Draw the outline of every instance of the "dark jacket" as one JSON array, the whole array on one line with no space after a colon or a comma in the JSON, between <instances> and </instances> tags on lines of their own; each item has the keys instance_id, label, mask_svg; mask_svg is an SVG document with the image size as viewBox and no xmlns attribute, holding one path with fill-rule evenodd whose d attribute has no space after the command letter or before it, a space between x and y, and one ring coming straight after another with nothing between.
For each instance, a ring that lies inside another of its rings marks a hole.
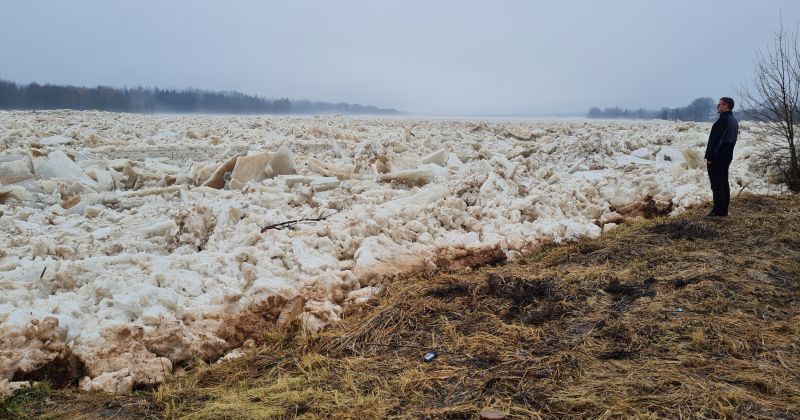
<instances>
[{"instance_id":1,"label":"dark jacket","mask_svg":"<svg viewBox=\"0 0 800 420\"><path fill-rule=\"evenodd\" d=\"M738 122L730 111L722 113L712 127L709 137L705 154L705 159L711 161L719 161L728 162L732 161L733 155L733 150L738 137L739 127Z\"/></svg>"}]
</instances>

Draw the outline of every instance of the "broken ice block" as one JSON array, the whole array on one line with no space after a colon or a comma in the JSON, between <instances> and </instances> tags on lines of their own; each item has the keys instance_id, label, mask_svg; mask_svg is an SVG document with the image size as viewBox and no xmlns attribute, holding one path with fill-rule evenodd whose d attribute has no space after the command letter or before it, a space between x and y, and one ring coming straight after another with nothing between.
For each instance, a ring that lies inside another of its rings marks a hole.
<instances>
[{"instance_id":1,"label":"broken ice block","mask_svg":"<svg viewBox=\"0 0 800 420\"><path fill-rule=\"evenodd\" d=\"M96 182L86 175L81 168L62 151L58 150L52 152L46 157L34 158L33 163L35 174L42 178L55 178L79 182L91 186L95 186Z\"/></svg>"},{"instance_id":2,"label":"broken ice block","mask_svg":"<svg viewBox=\"0 0 800 420\"><path fill-rule=\"evenodd\" d=\"M239 157L231 174L230 189L240 189L243 185L252 180L259 181L265 178L264 170L271 157L269 152L263 151L252 155Z\"/></svg>"},{"instance_id":3,"label":"broken ice block","mask_svg":"<svg viewBox=\"0 0 800 420\"><path fill-rule=\"evenodd\" d=\"M287 146L282 145L269 162L272 169L273 176L282 175L290 175L296 173L294 157L291 151Z\"/></svg>"}]
</instances>

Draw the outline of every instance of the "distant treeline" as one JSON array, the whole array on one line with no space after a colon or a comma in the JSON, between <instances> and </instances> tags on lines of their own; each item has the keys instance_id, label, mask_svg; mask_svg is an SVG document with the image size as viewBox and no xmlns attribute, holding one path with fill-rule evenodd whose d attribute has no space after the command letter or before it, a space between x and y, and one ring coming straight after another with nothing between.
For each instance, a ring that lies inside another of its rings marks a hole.
<instances>
[{"instance_id":1,"label":"distant treeline","mask_svg":"<svg viewBox=\"0 0 800 420\"><path fill-rule=\"evenodd\" d=\"M676 120L687 121L709 121L713 119L715 114L715 101L711 98L697 98L691 102L688 106L675 108L663 108L660 110L651 110L642 108L631 110L617 107L601 109L596 107L590 109L587 116L589 118L608 118L651 119Z\"/></svg>"},{"instance_id":2,"label":"distant treeline","mask_svg":"<svg viewBox=\"0 0 800 420\"><path fill-rule=\"evenodd\" d=\"M672 120L706 122L715 120L718 117L715 109L716 101L707 97L694 99L688 106L675 108L663 108L659 110L651 110L642 108L636 109L624 109L617 107L601 109L596 107L591 108L586 116L592 118L615 119L619 118L626 119L653 119ZM748 119L753 119L752 115L746 110L733 112L738 120Z\"/></svg>"},{"instance_id":3,"label":"distant treeline","mask_svg":"<svg viewBox=\"0 0 800 420\"><path fill-rule=\"evenodd\" d=\"M0 110L35 110L58 109L95 110L118 112L145 113L166 112L189 113L267 114L319 114L328 113L389 115L403 113L394 109L383 109L372 106L343 103L314 102L306 100L268 99L233 91L218 92L191 89L181 90L173 90L141 87L120 89L111 87L99 86L93 88L32 83L27 85L18 85L12 82L0 80Z\"/></svg>"}]
</instances>

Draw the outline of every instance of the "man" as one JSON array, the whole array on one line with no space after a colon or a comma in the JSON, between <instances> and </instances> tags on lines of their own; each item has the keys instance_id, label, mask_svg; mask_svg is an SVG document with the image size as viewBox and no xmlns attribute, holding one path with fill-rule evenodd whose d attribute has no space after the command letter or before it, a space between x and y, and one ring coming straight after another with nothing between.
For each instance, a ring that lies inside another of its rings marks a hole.
<instances>
[{"instance_id":1,"label":"man","mask_svg":"<svg viewBox=\"0 0 800 420\"><path fill-rule=\"evenodd\" d=\"M733 157L733 150L738 137L739 125L732 113L734 106L734 99L727 97L721 97L715 109L719 114L719 118L713 125L709 137L705 153L705 158L707 162L707 168L713 195L714 206L708 216L713 217L727 217L730 195L730 188L728 178L728 170Z\"/></svg>"}]
</instances>

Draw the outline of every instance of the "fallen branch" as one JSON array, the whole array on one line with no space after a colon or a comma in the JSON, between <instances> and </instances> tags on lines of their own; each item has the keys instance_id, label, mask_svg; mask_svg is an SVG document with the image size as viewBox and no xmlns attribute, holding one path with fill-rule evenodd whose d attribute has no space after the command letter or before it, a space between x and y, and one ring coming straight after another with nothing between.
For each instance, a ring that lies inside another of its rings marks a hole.
<instances>
[{"instance_id":1,"label":"fallen branch","mask_svg":"<svg viewBox=\"0 0 800 420\"><path fill-rule=\"evenodd\" d=\"M294 220L291 220L269 225L261 229L261 233L265 232L272 229L276 230L280 230L291 227L298 223L307 221L316 222L325 220L329 217L334 215L338 213L337 211L326 216L322 216L315 218L302 218Z\"/></svg>"},{"instance_id":2,"label":"fallen branch","mask_svg":"<svg viewBox=\"0 0 800 420\"><path fill-rule=\"evenodd\" d=\"M739 191L736 196L737 199L741 193L748 187L750 183L748 183L743 185Z\"/></svg>"}]
</instances>

